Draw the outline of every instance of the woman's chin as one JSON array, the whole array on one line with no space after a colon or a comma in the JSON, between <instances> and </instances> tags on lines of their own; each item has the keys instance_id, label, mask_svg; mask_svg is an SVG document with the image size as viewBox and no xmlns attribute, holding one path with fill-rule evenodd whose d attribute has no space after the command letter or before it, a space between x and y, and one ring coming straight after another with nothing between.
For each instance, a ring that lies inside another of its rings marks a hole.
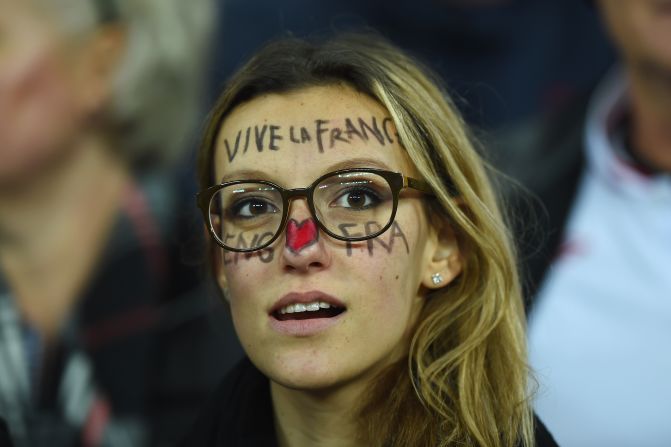
<instances>
[{"instance_id":1,"label":"woman's chin","mask_svg":"<svg viewBox=\"0 0 671 447\"><path fill-rule=\"evenodd\" d=\"M284 365L280 368L273 368L273 370L267 372L268 377L276 384L289 389L308 391L316 391L332 389L347 380L342 374L338 374L334 369L329 367L311 364L296 364L292 365Z\"/></svg>"},{"instance_id":2,"label":"woman's chin","mask_svg":"<svg viewBox=\"0 0 671 447\"><path fill-rule=\"evenodd\" d=\"M331 359L327 356L320 356L311 350L303 355L294 352L290 355L278 356L272 358L266 357L256 365L274 383L282 387L293 390L314 391L326 390L337 388L347 383L357 376L356 371L349 371L340 359Z\"/></svg>"}]
</instances>

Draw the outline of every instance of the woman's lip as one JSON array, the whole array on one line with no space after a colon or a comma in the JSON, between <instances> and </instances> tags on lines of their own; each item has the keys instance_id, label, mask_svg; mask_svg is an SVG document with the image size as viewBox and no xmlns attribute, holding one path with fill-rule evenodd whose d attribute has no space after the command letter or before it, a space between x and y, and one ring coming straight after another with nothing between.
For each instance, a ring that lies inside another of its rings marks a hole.
<instances>
[{"instance_id":1,"label":"woman's lip","mask_svg":"<svg viewBox=\"0 0 671 447\"><path fill-rule=\"evenodd\" d=\"M271 314L269 317L269 323L271 328L277 332L285 335L297 337L307 337L316 335L339 323L347 312L345 312L330 318L319 318L299 320L279 320Z\"/></svg>"},{"instance_id":2,"label":"woman's lip","mask_svg":"<svg viewBox=\"0 0 671 447\"><path fill-rule=\"evenodd\" d=\"M269 311L270 315L291 304L301 303L305 304L319 301L327 303L334 307L346 308L345 304L340 300L326 293L316 290L317 291L299 292L290 292L283 296L273 304Z\"/></svg>"}]
</instances>

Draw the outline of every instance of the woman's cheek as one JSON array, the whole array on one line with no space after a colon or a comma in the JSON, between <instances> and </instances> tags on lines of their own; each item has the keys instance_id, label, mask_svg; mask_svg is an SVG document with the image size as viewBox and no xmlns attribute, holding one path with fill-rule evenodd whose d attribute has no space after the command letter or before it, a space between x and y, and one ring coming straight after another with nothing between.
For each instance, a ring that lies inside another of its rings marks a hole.
<instances>
[{"instance_id":1,"label":"woman's cheek","mask_svg":"<svg viewBox=\"0 0 671 447\"><path fill-rule=\"evenodd\" d=\"M416 249L417 232L407 229L413 227L407 223L403 223L397 220L393 222L391 227L383 234L373 239L358 243L350 248L346 248L344 262L357 265L350 265L350 270L355 268L361 273L359 287L364 287L374 294L381 295L383 299L376 300L376 306L404 306L405 297L414 296L409 294L412 290L416 280L412 266L420 260Z\"/></svg>"},{"instance_id":2,"label":"woman's cheek","mask_svg":"<svg viewBox=\"0 0 671 447\"><path fill-rule=\"evenodd\" d=\"M259 285L259 281L263 281L264 276L256 262L245 260L244 262L232 263L224 266L228 289L232 299L240 295L244 296L254 292Z\"/></svg>"},{"instance_id":3,"label":"woman's cheek","mask_svg":"<svg viewBox=\"0 0 671 447\"><path fill-rule=\"evenodd\" d=\"M350 257L363 255L376 262L389 257L407 257L410 253L410 240L407 234L406 226L395 220L389 228L382 234L374 238L359 242L346 242L344 247L346 256ZM361 236L365 234L372 233L381 226L373 221L361 227L364 231L355 232L351 230L347 233L351 236Z\"/></svg>"}]
</instances>

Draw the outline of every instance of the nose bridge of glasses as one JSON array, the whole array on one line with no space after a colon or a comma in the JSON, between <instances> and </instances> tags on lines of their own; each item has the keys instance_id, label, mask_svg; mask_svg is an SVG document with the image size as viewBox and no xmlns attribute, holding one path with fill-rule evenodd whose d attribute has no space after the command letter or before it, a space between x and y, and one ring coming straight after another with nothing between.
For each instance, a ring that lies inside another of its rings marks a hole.
<instances>
[{"instance_id":1,"label":"nose bridge of glasses","mask_svg":"<svg viewBox=\"0 0 671 447\"><path fill-rule=\"evenodd\" d=\"M305 197L307 200L311 192L310 188L293 188L295 189L291 189L285 190L286 197L289 202L297 198L304 197Z\"/></svg>"},{"instance_id":2,"label":"nose bridge of glasses","mask_svg":"<svg viewBox=\"0 0 671 447\"><path fill-rule=\"evenodd\" d=\"M304 219L316 216L312 216L311 203L311 188L297 188L293 189L285 190L285 194L287 206L287 214L290 218L292 214L296 212L296 208L292 206L294 201L298 199L304 199L304 210L306 211L305 216L303 216Z\"/></svg>"}]
</instances>

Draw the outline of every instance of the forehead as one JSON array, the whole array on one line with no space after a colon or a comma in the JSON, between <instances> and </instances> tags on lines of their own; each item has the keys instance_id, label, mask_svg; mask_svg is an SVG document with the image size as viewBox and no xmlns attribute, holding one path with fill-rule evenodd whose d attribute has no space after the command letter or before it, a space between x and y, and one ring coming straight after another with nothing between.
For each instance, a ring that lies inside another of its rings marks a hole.
<instances>
[{"instance_id":1,"label":"forehead","mask_svg":"<svg viewBox=\"0 0 671 447\"><path fill-rule=\"evenodd\" d=\"M262 176L282 183L286 187L304 186L326 172L347 167L373 167L411 174L415 171L399 141L395 127L386 109L374 99L345 86L334 85L305 88L291 93L265 95L254 99L236 108L225 120L218 135L214 160L216 177L218 181Z\"/></svg>"}]
</instances>

